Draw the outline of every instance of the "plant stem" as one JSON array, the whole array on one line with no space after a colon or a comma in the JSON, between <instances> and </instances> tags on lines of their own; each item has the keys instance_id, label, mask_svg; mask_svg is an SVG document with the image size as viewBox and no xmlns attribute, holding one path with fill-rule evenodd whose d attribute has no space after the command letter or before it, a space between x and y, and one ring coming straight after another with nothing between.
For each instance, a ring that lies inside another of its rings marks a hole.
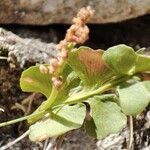
<instances>
[{"instance_id":1,"label":"plant stem","mask_svg":"<svg viewBox=\"0 0 150 150\"><path fill-rule=\"evenodd\" d=\"M129 116L129 135L130 133L129 137L128 150L132 150L133 138L133 117L131 116Z\"/></svg>"},{"instance_id":2,"label":"plant stem","mask_svg":"<svg viewBox=\"0 0 150 150\"><path fill-rule=\"evenodd\" d=\"M93 95L100 94L107 90L111 88L113 86L111 84L107 84L103 86L96 90L86 93L85 92L83 93L79 93L78 95L70 97L65 101L65 104L70 104L80 102L84 101L82 100L86 98L87 98Z\"/></svg>"},{"instance_id":3,"label":"plant stem","mask_svg":"<svg viewBox=\"0 0 150 150\"><path fill-rule=\"evenodd\" d=\"M38 112L34 114L33 114L23 117L13 120L1 123L0 122L0 127L6 126L9 125L19 122L29 119L32 117L34 117L38 116L42 114L44 115L46 112L47 111L42 111Z\"/></svg>"},{"instance_id":4,"label":"plant stem","mask_svg":"<svg viewBox=\"0 0 150 150\"><path fill-rule=\"evenodd\" d=\"M100 94L108 90L109 90L115 86L116 86L125 81L129 79L129 76L125 76L120 78L119 76L119 79L115 79L115 80L111 82L106 84L95 90L90 92L86 92L82 93L84 92L77 94L79 95L69 97L64 103L65 104L72 104L80 102L82 102L89 97L95 95ZM130 77L131 79L131 76Z\"/></svg>"},{"instance_id":5,"label":"plant stem","mask_svg":"<svg viewBox=\"0 0 150 150\"><path fill-rule=\"evenodd\" d=\"M115 99L116 95L114 94L104 94L99 96L101 100L102 98L104 101L108 99L112 98L112 101L114 97ZM62 104L54 106L56 105L54 105L51 110L53 111L54 110L61 107L65 106L66 104L70 104L68 103L64 103Z\"/></svg>"},{"instance_id":6,"label":"plant stem","mask_svg":"<svg viewBox=\"0 0 150 150\"><path fill-rule=\"evenodd\" d=\"M51 94L49 98L41 104L41 105L38 109L38 110L43 111L44 110L48 110L55 100L58 94L58 89L57 91L56 87L53 86Z\"/></svg>"}]
</instances>

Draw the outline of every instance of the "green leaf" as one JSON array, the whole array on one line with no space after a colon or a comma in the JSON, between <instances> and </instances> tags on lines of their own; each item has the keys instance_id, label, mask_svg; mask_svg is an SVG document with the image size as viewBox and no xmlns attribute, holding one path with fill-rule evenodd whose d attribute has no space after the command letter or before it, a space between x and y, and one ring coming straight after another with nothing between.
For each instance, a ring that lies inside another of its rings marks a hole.
<instances>
[{"instance_id":1,"label":"green leaf","mask_svg":"<svg viewBox=\"0 0 150 150\"><path fill-rule=\"evenodd\" d=\"M43 94L48 98L50 95L52 87L51 76L50 74L44 74L40 72L39 67L40 66L33 66L24 71L23 72L20 79L20 85L21 89L25 92L39 92Z\"/></svg>"},{"instance_id":2,"label":"green leaf","mask_svg":"<svg viewBox=\"0 0 150 150\"><path fill-rule=\"evenodd\" d=\"M103 50L92 50L91 48L85 47L81 47L77 49L73 49L69 54L68 63L71 67L77 74L83 82L85 86L91 86L100 85L107 81L112 75L112 71L109 69L108 68L105 63L102 59L102 56L104 52Z\"/></svg>"},{"instance_id":3,"label":"green leaf","mask_svg":"<svg viewBox=\"0 0 150 150\"><path fill-rule=\"evenodd\" d=\"M134 50L130 47L123 44L119 44L121 45L114 46L110 48L106 51L105 52L103 56L104 61L108 64L111 69L117 74L130 74L130 73L132 70L135 64L137 56L135 54Z\"/></svg>"},{"instance_id":4,"label":"green leaf","mask_svg":"<svg viewBox=\"0 0 150 150\"><path fill-rule=\"evenodd\" d=\"M150 56L140 55L137 54L137 57L135 69L135 73L147 71L150 71Z\"/></svg>"},{"instance_id":5,"label":"green leaf","mask_svg":"<svg viewBox=\"0 0 150 150\"><path fill-rule=\"evenodd\" d=\"M82 126L85 116L86 112L86 108L85 105L80 103L80 104L75 105L71 106L63 106L65 107L55 109L51 115L47 118L46 119L36 123L33 125L31 125L29 131L30 129L29 138L33 141L39 141L47 139L49 137L59 136L59 135L63 134L68 131L79 128Z\"/></svg>"},{"instance_id":6,"label":"green leaf","mask_svg":"<svg viewBox=\"0 0 150 150\"><path fill-rule=\"evenodd\" d=\"M119 95L119 103L121 107L123 112L127 115L136 115L142 112L149 103L150 101L150 81L143 81L145 82L140 82L133 85L129 85L129 84L125 86L123 86L123 85L119 87L117 91L118 91Z\"/></svg>"},{"instance_id":7,"label":"green leaf","mask_svg":"<svg viewBox=\"0 0 150 150\"><path fill-rule=\"evenodd\" d=\"M150 56L141 55L135 52L134 51L132 48L123 44L119 44L121 45L114 46L110 48L103 54L103 58L104 60L111 69L118 75L132 75L136 73L147 71L150 71Z\"/></svg>"},{"instance_id":8,"label":"green leaf","mask_svg":"<svg viewBox=\"0 0 150 150\"><path fill-rule=\"evenodd\" d=\"M125 127L126 123L126 117L121 111L120 107L115 103L107 100L107 101L102 102L103 98L102 100L101 97L96 96L96 97L89 99L90 101L89 103L91 108L91 112L90 114L92 118L91 119L86 121L85 126L85 128L89 135L90 135L98 139L100 139L104 138L110 134L118 132Z\"/></svg>"}]
</instances>

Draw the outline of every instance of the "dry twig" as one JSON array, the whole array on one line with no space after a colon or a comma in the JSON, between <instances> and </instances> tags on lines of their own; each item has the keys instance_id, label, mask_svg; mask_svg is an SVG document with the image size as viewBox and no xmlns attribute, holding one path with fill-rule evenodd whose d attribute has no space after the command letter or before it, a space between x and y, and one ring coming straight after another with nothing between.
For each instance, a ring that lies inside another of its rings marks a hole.
<instances>
[{"instance_id":1,"label":"dry twig","mask_svg":"<svg viewBox=\"0 0 150 150\"><path fill-rule=\"evenodd\" d=\"M24 138L29 134L29 130L26 131L26 132L16 139L14 141L10 142L7 144L1 147L0 150L5 150L9 148L15 144L20 141Z\"/></svg>"}]
</instances>

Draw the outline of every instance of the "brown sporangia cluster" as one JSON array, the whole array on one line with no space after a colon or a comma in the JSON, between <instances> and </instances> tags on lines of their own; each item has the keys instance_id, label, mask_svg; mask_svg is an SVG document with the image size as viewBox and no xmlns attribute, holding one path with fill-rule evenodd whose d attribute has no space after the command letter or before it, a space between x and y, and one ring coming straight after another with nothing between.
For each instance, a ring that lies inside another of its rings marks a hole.
<instances>
[{"instance_id":1,"label":"brown sporangia cluster","mask_svg":"<svg viewBox=\"0 0 150 150\"><path fill-rule=\"evenodd\" d=\"M47 68L42 65L40 67L40 71L43 73L47 73L49 69L49 73L53 75L52 80L54 85L59 88L62 84L62 78L59 74L59 71L60 69L63 65L68 56L68 52L67 47L69 43L78 44L83 44L87 39L88 41L89 35L89 29L87 25L86 24L92 16L93 16L94 12L91 8L92 7L88 6L89 7L83 8L78 12L77 17L73 18L73 25L68 29L64 40L60 41L56 48L59 51L58 56L58 57L54 59L51 59L50 64L51 65Z\"/></svg>"}]
</instances>

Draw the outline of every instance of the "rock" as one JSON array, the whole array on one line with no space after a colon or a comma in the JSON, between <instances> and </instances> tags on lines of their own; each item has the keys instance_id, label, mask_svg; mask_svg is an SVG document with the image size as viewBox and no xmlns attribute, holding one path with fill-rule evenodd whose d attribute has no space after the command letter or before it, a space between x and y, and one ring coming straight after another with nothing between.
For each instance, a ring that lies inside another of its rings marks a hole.
<instances>
[{"instance_id":1,"label":"rock","mask_svg":"<svg viewBox=\"0 0 150 150\"><path fill-rule=\"evenodd\" d=\"M25 0L20 0L16 1L12 0L4 0L0 1L0 23L3 24L15 23L20 24L40 25L44 25L56 23L68 23L70 24L72 19L76 14L78 10L82 7L90 5L94 10L95 8L95 14L92 20L91 19L91 23L102 23L119 22L127 19L134 18L150 13L150 0L99 0L65 0L32 0L29 1Z\"/></svg>"},{"instance_id":2,"label":"rock","mask_svg":"<svg viewBox=\"0 0 150 150\"><path fill-rule=\"evenodd\" d=\"M125 141L128 141L129 136L129 132L127 128L124 129L119 133L109 135L109 136L102 140L100 140L96 143L97 147L97 150L122 150L126 147L123 146Z\"/></svg>"},{"instance_id":3,"label":"rock","mask_svg":"<svg viewBox=\"0 0 150 150\"><path fill-rule=\"evenodd\" d=\"M25 39L18 36L1 28L0 29L0 53L5 53L3 52L4 50L7 54L8 52L8 59L7 59L11 64L11 66L17 65L23 68L26 63L49 63L51 57L56 57L57 53L56 55L55 46L57 46L53 43L49 43L42 42L38 39L29 38L25 38Z\"/></svg>"}]
</instances>

